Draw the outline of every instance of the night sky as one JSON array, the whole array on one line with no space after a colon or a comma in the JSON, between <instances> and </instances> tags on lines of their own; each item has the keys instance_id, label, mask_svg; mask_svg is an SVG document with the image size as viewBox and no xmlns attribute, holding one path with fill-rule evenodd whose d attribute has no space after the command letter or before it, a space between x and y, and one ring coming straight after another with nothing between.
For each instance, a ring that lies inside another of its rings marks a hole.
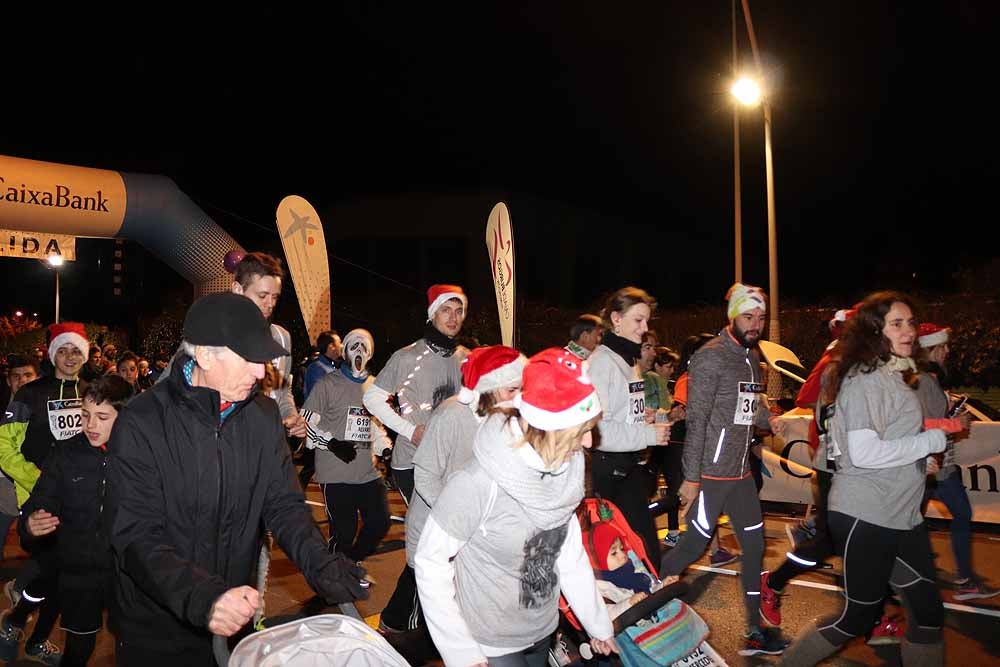
<instances>
[{"instance_id":1,"label":"night sky","mask_svg":"<svg viewBox=\"0 0 1000 667\"><path fill-rule=\"evenodd\" d=\"M348 3L345 7L296 12L281 6L213 15L198 11L119 15L129 25L114 27L109 17L83 17L72 37L28 30L0 45L8 74L0 117L0 154L124 171L167 174L246 248L278 248L273 222L276 203L289 192L307 197L322 215L332 252L406 284L416 301L424 280L446 279L432 268L415 274L398 253L356 252L355 237L371 242L418 236L432 214L434 234L470 240L482 265L457 269L478 293L489 294L486 253L481 238L491 203L502 197L511 207L524 295L577 307L628 281L644 285L667 306L720 301L733 273L733 199L730 4L715 0L700 2L596 3ZM781 295L791 303L841 303L879 286L943 292L958 288L955 273L995 259L1000 238L994 205L998 176L995 106L997 4L990 2L750 2L772 91ZM745 280L767 286L767 243L762 119L758 108L741 112ZM3 307L50 308L51 283L34 261L3 259ZM177 287L169 269L150 259L144 269L145 290ZM569 290L545 289L550 273L572 270ZM738 19L741 59L748 70L752 62L744 22ZM562 251L587 259L583 268L552 260ZM334 299L344 272L333 262ZM405 289L380 278L376 289ZM558 214L557 234L546 223Z\"/></svg>"}]
</instances>

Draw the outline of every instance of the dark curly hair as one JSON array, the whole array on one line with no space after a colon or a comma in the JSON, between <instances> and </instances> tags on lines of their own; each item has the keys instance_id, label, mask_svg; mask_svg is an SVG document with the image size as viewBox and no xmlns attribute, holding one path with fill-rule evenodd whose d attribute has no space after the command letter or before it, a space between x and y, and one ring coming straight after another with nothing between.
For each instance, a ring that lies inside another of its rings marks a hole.
<instances>
[{"instance_id":1,"label":"dark curly hair","mask_svg":"<svg viewBox=\"0 0 1000 667\"><path fill-rule=\"evenodd\" d=\"M892 291L881 291L868 295L857 309L855 314L846 324L831 359L836 363L832 395L835 395L845 378L857 368L862 373L872 373L881 363L889 361L892 355L891 341L883 334L886 316L894 303L903 303L916 315L917 309L916 304L912 298L900 292ZM904 373L904 381L911 386L915 386L916 373Z\"/></svg>"}]
</instances>

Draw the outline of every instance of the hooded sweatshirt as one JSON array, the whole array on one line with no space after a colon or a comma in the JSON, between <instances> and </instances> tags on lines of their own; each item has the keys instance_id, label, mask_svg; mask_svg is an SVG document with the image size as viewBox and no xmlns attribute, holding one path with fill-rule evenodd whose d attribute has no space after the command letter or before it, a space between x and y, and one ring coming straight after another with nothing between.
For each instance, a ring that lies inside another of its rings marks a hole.
<instances>
[{"instance_id":1,"label":"hooded sweatshirt","mask_svg":"<svg viewBox=\"0 0 1000 667\"><path fill-rule=\"evenodd\" d=\"M446 400L433 414L428 424L422 441L413 458L415 490L407 510L405 535L407 563L412 567L420 536L432 508L450 476L473 459L473 441L477 430L484 419L478 416L471 405L460 402L457 396Z\"/></svg>"},{"instance_id":2,"label":"hooded sweatshirt","mask_svg":"<svg viewBox=\"0 0 1000 667\"><path fill-rule=\"evenodd\" d=\"M614 634L610 619L601 600L574 512L583 496L584 457L580 451L554 471L549 471L533 448L525 442L517 421L495 413L480 428L474 440L474 460L453 475L438 498L427 521L414 558L417 583L428 627L446 665L464 666L528 648L554 631L558 621L558 600L560 588L590 636L606 640Z\"/></svg>"}]
</instances>

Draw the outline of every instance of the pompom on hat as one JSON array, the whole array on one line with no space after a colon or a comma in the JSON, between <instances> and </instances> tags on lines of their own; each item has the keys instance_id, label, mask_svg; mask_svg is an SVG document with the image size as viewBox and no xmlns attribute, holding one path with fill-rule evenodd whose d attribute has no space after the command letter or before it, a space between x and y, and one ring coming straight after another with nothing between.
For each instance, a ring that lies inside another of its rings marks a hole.
<instances>
[{"instance_id":1,"label":"pompom on hat","mask_svg":"<svg viewBox=\"0 0 1000 667\"><path fill-rule=\"evenodd\" d=\"M828 325L832 335L839 338L843 330L844 325L854 316L862 304L860 301L849 309L841 309L835 312L834 316L829 320Z\"/></svg>"},{"instance_id":2,"label":"pompom on hat","mask_svg":"<svg viewBox=\"0 0 1000 667\"><path fill-rule=\"evenodd\" d=\"M62 346L68 344L72 345L78 349L84 358L88 357L90 347L83 324L74 322L64 322L50 325L48 329L50 336L50 341L48 349L49 360L54 364L57 350Z\"/></svg>"},{"instance_id":3,"label":"pompom on hat","mask_svg":"<svg viewBox=\"0 0 1000 667\"><path fill-rule=\"evenodd\" d=\"M467 308L467 298L462 288L456 285L440 284L430 286L427 292L428 302L428 307L427 312L428 320L432 320L437 309L447 301L451 299L457 299L461 301L464 308Z\"/></svg>"},{"instance_id":4,"label":"pompom on hat","mask_svg":"<svg viewBox=\"0 0 1000 667\"><path fill-rule=\"evenodd\" d=\"M530 358L523 372L522 392L513 400L521 415L531 426L544 431L556 431L580 425L600 414L601 406L597 394L587 373L588 362L580 359L564 348L549 348Z\"/></svg>"},{"instance_id":5,"label":"pompom on hat","mask_svg":"<svg viewBox=\"0 0 1000 667\"><path fill-rule=\"evenodd\" d=\"M458 400L465 404L477 404L479 396L484 393L505 387L521 384L523 371L527 361L523 355L513 348L503 345L475 348L464 361L461 366L463 381Z\"/></svg>"},{"instance_id":6,"label":"pompom on hat","mask_svg":"<svg viewBox=\"0 0 1000 667\"><path fill-rule=\"evenodd\" d=\"M922 348L927 349L948 342L950 334L950 329L931 323L923 323L919 325L918 334L918 342Z\"/></svg>"},{"instance_id":7,"label":"pompom on hat","mask_svg":"<svg viewBox=\"0 0 1000 667\"><path fill-rule=\"evenodd\" d=\"M728 319L732 320L747 312L751 311L758 308L765 312L767 307L766 302L766 298L761 288L741 283L735 283L729 290L726 295L728 301L727 312Z\"/></svg>"}]
</instances>

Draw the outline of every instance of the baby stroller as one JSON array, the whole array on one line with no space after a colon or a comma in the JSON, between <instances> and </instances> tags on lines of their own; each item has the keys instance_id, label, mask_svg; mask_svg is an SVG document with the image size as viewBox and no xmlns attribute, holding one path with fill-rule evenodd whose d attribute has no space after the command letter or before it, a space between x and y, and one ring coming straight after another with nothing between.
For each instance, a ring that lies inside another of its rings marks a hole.
<instances>
[{"instance_id":1,"label":"baby stroller","mask_svg":"<svg viewBox=\"0 0 1000 667\"><path fill-rule=\"evenodd\" d=\"M613 624L621 662L626 667L651 667L657 665L698 665L725 667L727 663L705 640L708 634L708 627L696 612L677 598L688 590L687 583L677 582L661 588L630 607L614 619ZM598 497L585 499L578 510L584 543L594 569L600 569L594 554L592 536L593 527L600 523L610 523L621 535L626 549L634 553L641 565L647 572L655 574L656 569L647 556L641 538L635 534L614 504ZM565 599L560 597L560 609L563 615L564 639L571 640L571 635L581 639L573 651L568 640L566 652L559 644L550 653L550 666L591 664L592 655L581 625L573 615Z\"/></svg>"},{"instance_id":2,"label":"baby stroller","mask_svg":"<svg viewBox=\"0 0 1000 667\"><path fill-rule=\"evenodd\" d=\"M409 667L408 663L382 636L359 619L339 614L324 614L282 624L252 634L243 639L232 652L228 667L323 667L333 665L348 667Z\"/></svg>"}]
</instances>

